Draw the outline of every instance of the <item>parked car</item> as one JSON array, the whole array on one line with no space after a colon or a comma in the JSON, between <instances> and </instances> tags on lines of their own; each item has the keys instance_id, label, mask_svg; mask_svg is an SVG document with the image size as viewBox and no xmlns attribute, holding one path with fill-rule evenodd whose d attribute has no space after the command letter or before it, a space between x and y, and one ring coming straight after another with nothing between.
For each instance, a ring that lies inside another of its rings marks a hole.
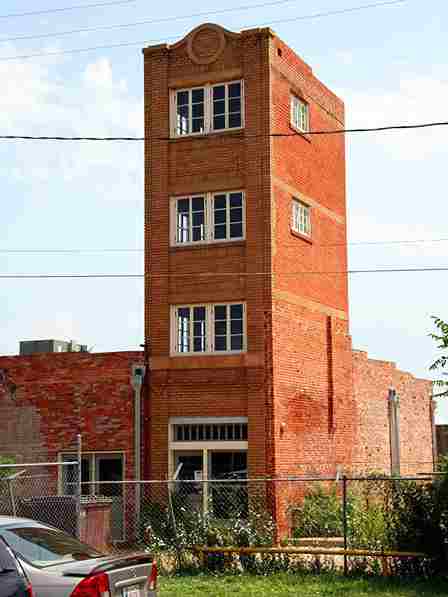
<instances>
[{"instance_id":1,"label":"parked car","mask_svg":"<svg viewBox=\"0 0 448 597\"><path fill-rule=\"evenodd\" d=\"M157 566L151 554L142 552L123 555L104 555L60 530L38 522L22 518L0 516L0 536L17 557L26 577L31 582L32 592L23 593L28 597L157 597ZM22 597L22 593L17 593L17 597Z\"/></svg>"},{"instance_id":2,"label":"parked car","mask_svg":"<svg viewBox=\"0 0 448 597\"><path fill-rule=\"evenodd\" d=\"M18 560L12 551L1 538L0 541L0 597L32 597L32 592L30 583L25 574Z\"/></svg>"}]
</instances>

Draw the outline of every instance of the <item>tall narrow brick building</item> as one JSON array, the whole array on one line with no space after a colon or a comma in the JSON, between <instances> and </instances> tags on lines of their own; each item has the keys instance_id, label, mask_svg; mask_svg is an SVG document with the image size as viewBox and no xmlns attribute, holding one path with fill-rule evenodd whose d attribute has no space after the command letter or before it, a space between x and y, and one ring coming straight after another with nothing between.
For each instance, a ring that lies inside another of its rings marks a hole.
<instances>
[{"instance_id":1,"label":"tall narrow brick building","mask_svg":"<svg viewBox=\"0 0 448 597\"><path fill-rule=\"evenodd\" d=\"M203 24L171 47L165 44L145 48L145 242L146 266L145 334L151 357L148 423L150 433L146 474L155 479L178 472L182 478L214 478L229 474L268 475L300 474L303 470L329 473L351 462L355 431L351 346L348 330L345 175L344 135L310 136L308 130L337 130L344 127L344 104L314 76L312 70L268 28L233 33L213 24Z\"/></svg>"}]
</instances>

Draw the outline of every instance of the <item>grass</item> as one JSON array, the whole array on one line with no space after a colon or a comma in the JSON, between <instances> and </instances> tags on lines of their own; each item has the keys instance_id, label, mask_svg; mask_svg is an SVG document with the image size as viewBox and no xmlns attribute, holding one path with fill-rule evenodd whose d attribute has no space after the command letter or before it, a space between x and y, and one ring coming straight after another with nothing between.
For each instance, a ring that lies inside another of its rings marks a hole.
<instances>
[{"instance_id":1,"label":"grass","mask_svg":"<svg viewBox=\"0 0 448 597\"><path fill-rule=\"evenodd\" d=\"M448 592L448 580L439 578L428 580L412 579L406 580L394 578L370 577L353 577L345 578L339 575L325 574L318 575L306 574L278 574L266 577L245 575L238 576L230 575L213 576L205 575L189 576L161 577L160 582L160 597L196 597L201 595L209 597L229 597L235 595L239 597L347 597L425 597L446 596Z\"/></svg>"}]
</instances>

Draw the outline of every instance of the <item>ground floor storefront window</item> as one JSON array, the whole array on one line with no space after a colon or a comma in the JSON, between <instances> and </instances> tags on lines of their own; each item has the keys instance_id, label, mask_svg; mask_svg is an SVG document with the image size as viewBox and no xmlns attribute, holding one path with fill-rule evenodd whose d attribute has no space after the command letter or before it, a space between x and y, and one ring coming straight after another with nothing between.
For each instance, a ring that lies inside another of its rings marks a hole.
<instances>
[{"instance_id":1,"label":"ground floor storefront window","mask_svg":"<svg viewBox=\"0 0 448 597\"><path fill-rule=\"evenodd\" d=\"M237 515L244 516L248 510L247 487L244 481L247 477L247 418L201 418L178 418L170 420L169 440L169 455L170 479L177 481L175 488L182 494L192 507L220 519L232 518Z\"/></svg>"}]
</instances>

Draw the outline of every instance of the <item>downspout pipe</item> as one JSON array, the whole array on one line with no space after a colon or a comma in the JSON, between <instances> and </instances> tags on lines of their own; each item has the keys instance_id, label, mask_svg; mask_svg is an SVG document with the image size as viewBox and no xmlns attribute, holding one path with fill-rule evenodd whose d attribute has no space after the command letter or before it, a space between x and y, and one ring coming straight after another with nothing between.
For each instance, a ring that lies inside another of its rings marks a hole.
<instances>
[{"instance_id":1,"label":"downspout pipe","mask_svg":"<svg viewBox=\"0 0 448 597\"><path fill-rule=\"evenodd\" d=\"M135 363L132 367L131 384L134 391L134 479L139 482L142 476L141 473L141 402L142 388L146 369L144 365ZM139 483L135 483L135 496L136 532L138 532L140 519L141 487Z\"/></svg>"}]
</instances>

